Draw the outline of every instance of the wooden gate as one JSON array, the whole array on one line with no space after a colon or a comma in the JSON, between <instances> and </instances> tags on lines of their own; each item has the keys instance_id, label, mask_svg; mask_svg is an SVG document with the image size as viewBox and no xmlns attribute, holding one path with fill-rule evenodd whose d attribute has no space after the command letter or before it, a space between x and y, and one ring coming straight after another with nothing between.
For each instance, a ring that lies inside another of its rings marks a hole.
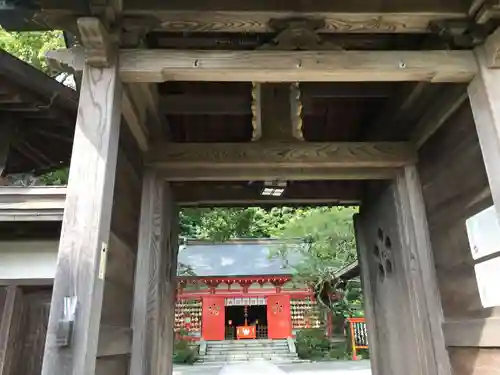
<instances>
[{"instance_id":1,"label":"wooden gate","mask_svg":"<svg viewBox=\"0 0 500 375\"><path fill-rule=\"evenodd\" d=\"M267 308L268 330L268 338L273 339L281 339L291 337L291 326L290 303L290 296L286 295L280 295L278 296L269 296L267 300Z\"/></svg>"},{"instance_id":2,"label":"wooden gate","mask_svg":"<svg viewBox=\"0 0 500 375\"><path fill-rule=\"evenodd\" d=\"M224 335L225 331L224 327L225 321L225 312L224 297L204 297L202 304L202 335L203 339L208 341L215 340L224 340Z\"/></svg>"}]
</instances>

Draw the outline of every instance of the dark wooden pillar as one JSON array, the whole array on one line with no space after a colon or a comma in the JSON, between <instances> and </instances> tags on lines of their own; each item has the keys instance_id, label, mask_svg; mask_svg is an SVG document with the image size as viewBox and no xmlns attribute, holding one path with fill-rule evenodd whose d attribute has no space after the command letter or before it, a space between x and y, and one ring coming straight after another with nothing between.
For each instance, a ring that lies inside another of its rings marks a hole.
<instances>
[{"instance_id":1,"label":"dark wooden pillar","mask_svg":"<svg viewBox=\"0 0 500 375\"><path fill-rule=\"evenodd\" d=\"M449 375L451 371L445 347L442 329L442 313L436 283L424 206L418 176L414 166L407 166L380 196L363 203L360 214L356 218L357 241L365 294L365 307L368 323L373 375L394 375L398 374L419 375Z\"/></svg>"},{"instance_id":2,"label":"dark wooden pillar","mask_svg":"<svg viewBox=\"0 0 500 375\"><path fill-rule=\"evenodd\" d=\"M21 359L20 353L22 349L21 335L23 312L23 294L20 288L15 286L10 286L6 288L4 297L0 301L0 375L13 375L17 374L16 368L19 360Z\"/></svg>"},{"instance_id":3,"label":"dark wooden pillar","mask_svg":"<svg viewBox=\"0 0 500 375\"><path fill-rule=\"evenodd\" d=\"M11 140L13 132L13 124L8 120L2 117L0 125L0 178L2 176L7 163L7 158L9 153L10 145Z\"/></svg>"},{"instance_id":4,"label":"dark wooden pillar","mask_svg":"<svg viewBox=\"0 0 500 375\"><path fill-rule=\"evenodd\" d=\"M71 163L70 173L57 264L42 373L46 375L70 374L77 375L88 375L96 372L96 363L104 290L107 253L110 239L110 230L121 113L121 86L117 71L117 64L113 63L109 68L96 68L86 65L84 69ZM74 323L73 336L69 345L62 348L56 341L60 321L63 317L63 303L65 296L76 299L76 319Z\"/></svg>"},{"instance_id":5,"label":"dark wooden pillar","mask_svg":"<svg viewBox=\"0 0 500 375\"><path fill-rule=\"evenodd\" d=\"M141 209L141 214L135 283L135 293L132 328L134 332L133 341L130 374L139 375L168 375L172 373L173 335L174 316L178 242L178 209L171 191L169 184L162 180L154 170L147 170L144 176Z\"/></svg>"}]
</instances>

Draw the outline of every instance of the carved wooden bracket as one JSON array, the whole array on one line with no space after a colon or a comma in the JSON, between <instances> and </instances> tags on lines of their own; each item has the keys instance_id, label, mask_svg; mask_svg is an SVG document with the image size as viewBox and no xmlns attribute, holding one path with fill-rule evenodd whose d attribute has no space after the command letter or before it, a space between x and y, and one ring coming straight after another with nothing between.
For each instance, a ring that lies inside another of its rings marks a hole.
<instances>
[{"instance_id":1,"label":"carved wooden bracket","mask_svg":"<svg viewBox=\"0 0 500 375\"><path fill-rule=\"evenodd\" d=\"M117 36L110 33L99 19L94 17L82 17L77 20L81 43L85 49L85 59L88 64L95 67L109 67L112 63L117 54L118 42Z\"/></svg>"},{"instance_id":2,"label":"carved wooden bracket","mask_svg":"<svg viewBox=\"0 0 500 375\"><path fill-rule=\"evenodd\" d=\"M278 33L271 43L265 44L258 49L287 50L342 50L342 47L336 44L323 41L321 37L316 32L316 30L325 28L325 20L319 19L287 18L289 19L271 19L269 23L269 27Z\"/></svg>"},{"instance_id":3,"label":"carved wooden bracket","mask_svg":"<svg viewBox=\"0 0 500 375\"><path fill-rule=\"evenodd\" d=\"M261 88L259 83L252 82L252 101L251 105L252 119L252 141L255 141L261 138L262 134L261 108Z\"/></svg>"}]
</instances>

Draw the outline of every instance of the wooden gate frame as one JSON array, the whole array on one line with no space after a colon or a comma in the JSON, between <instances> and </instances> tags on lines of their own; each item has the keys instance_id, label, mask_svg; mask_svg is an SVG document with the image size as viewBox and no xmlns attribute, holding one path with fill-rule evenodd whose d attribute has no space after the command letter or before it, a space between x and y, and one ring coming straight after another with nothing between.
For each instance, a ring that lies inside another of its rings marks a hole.
<instances>
[{"instance_id":1,"label":"wooden gate frame","mask_svg":"<svg viewBox=\"0 0 500 375\"><path fill-rule=\"evenodd\" d=\"M84 71L70 173L43 367L43 375L71 374L78 375L109 372L115 365L107 363L104 368L95 368L100 336L100 321L105 283L107 245L110 239L110 226L122 101L129 119L127 123L143 152L149 152L148 130L132 118L135 112L128 106L121 82L161 82L166 80L233 81L243 80L292 82L305 81L395 81L470 82L469 94L496 208L500 212L500 71L491 68L498 65L499 39L494 36L475 51L386 51L382 52L338 51L327 52L270 51L208 52L146 50L124 50L114 53L113 38L107 35L99 20L92 18L78 19L85 50L59 51L51 56ZM163 353L171 351L171 318L174 303L169 306L176 250L173 244L175 203L168 193L168 184L161 173L174 165L180 179L194 167L206 160L206 155L176 157L159 152L147 153L146 159L155 168L145 174L134 309L131 375L170 374L172 362ZM251 159L256 150L247 150L224 175L217 175L215 171L208 171L213 179L232 176L238 171L239 178L264 177L269 170L309 180L313 176L333 179L346 178L364 179L377 177L385 179L396 176L404 169L407 180L416 162L416 148L410 144L335 144L335 151L328 151L326 159L312 156L305 165L298 160L282 160L272 154L260 160ZM56 339L63 314L63 298L76 295L78 303L72 346L62 349L58 347ZM419 212L420 225L408 229L409 241L419 249L426 240L422 200L414 198L417 186L414 182L404 187L409 209ZM439 357L440 374L449 374L447 359ZM431 269L432 260L427 258L426 268ZM222 152L219 145L211 153ZM249 172L241 174L242 165ZM336 164L331 164L332 156L336 157ZM437 311L436 320L442 319Z\"/></svg>"}]
</instances>

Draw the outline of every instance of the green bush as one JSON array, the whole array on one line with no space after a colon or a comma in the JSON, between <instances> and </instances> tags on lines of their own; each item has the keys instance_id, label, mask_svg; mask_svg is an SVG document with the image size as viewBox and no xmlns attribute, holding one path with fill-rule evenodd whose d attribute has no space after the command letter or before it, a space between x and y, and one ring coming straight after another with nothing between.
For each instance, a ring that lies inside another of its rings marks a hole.
<instances>
[{"instance_id":1,"label":"green bush","mask_svg":"<svg viewBox=\"0 0 500 375\"><path fill-rule=\"evenodd\" d=\"M296 337L296 347L298 355L301 359L324 359L328 354L331 348L331 342L325 335L324 329L304 329L297 332Z\"/></svg>"},{"instance_id":2,"label":"green bush","mask_svg":"<svg viewBox=\"0 0 500 375\"><path fill-rule=\"evenodd\" d=\"M182 340L176 340L174 343L173 359L173 363L178 364L191 364L195 363L198 357L198 353L197 349L191 346L188 341Z\"/></svg>"}]
</instances>

